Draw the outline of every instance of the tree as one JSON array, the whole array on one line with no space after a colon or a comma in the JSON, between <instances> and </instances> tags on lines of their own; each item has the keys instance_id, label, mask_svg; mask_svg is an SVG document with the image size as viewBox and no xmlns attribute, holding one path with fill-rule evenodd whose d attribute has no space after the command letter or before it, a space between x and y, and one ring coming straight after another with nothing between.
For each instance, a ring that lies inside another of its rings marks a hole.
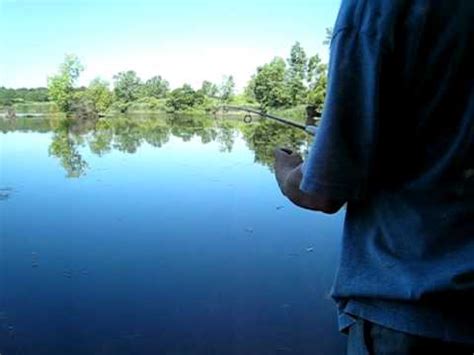
<instances>
[{"instance_id":1,"label":"tree","mask_svg":"<svg viewBox=\"0 0 474 355\"><path fill-rule=\"evenodd\" d=\"M109 108L112 103L113 99L112 93L109 88L109 83L99 78L95 78L89 85L84 94L84 95L92 104L94 108L97 112L105 112Z\"/></svg>"},{"instance_id":2,"label":"tree","mask_svg":"<svg viewBox=\"0 0 474 355\"><path fill-rule=\"evenodd\" d=\"M165 98L169 91L169 82L165 80L160 76L154 76L145 82L142 88L142 96L148 97L161 98Z\"/></svg>"},{"instance_id":3,"label":"tree","mask_svg":"<svg viewBox=\"0 0 474 355\"><path fill-rule=\"evenodd\" d=\"M323 40L323 45L328 45L328 47L331 43L333 35L333 28L326 28L326 32L324 42Z\"/></svg>"},{"instance_id":4,"label":"tree","mask_svg":"<svg viewBox=\"0 0 474 355\"><path fill-rule=\"evenodd\" d=\"M219 89L220 99L225 102L231 101L234 95L235 89L235 84L233 76L225 76L221 85Z\"/></svg>"},{"instance_id":5,"label":"tree","mask_svg":"<svg viewBox=\"0 0 474 355\"><path fill-rule=\"evenodd\" d=\"M84 69L77 56L70 54L65 57L64 62L60 65L59 73L53 76L48 78L48 92L49 96L58 106L61 111L65 112L69 112L74 101L74 87L81 73Z\"/></svg>"},{"instance_id":6,"label":"tree","mask_svg":"<svg viewBox=\"0 0 474 355\"><path fill-rule=\"evenodd\" d=\"M306 54L300 43L296 42L293 46L291 50L290 57L287 61L289 66L288 75L288 86L291 103L293 105L297 105L303 103L307 94L305 84L308 62Z\"/></svg>"},{"instance_id":7,"label":"tree","mask_svg":"<svg viewBox=\"0 0 474 355\"><path fill-rule=\"evenodd\" d=\"M257 74L255 75L254 90L255 97L257 101L264 109L270 107L274 108L288 106L291 102L286 83L286 66L285 61L281 58L275 58L272 62L264 65L257 69Z\"/></svg>"},{"instance_id":8,"label":"tree","mask_svg":"<svg viewBox=\"0 0 474 355\"><path fill-rule=\"evenodd\" d=\"M125 72L120 72L113 77L114 81L114 92L117 99L122 101L126 103L129 103L139 98L142 82L141 84L141 79L137 76L136 72L130 70Z\"/></svg>"},{"instance_id":9,"label":"tree","mask_svg":"<svg viewBox=\"0 0 474 355\"><path fill-rule=\"evenodd\" d=\"M291 76L298 77L305 79L307 67L307 56L304 50L299 42L296 42L291 49L290 58L288 58L289 72Z\"/></svg>"},{"instance_id":10,"label":"tree","mask_svg":"<svg viewBox=\"0 0 474 355\"><path fill-rule=\"evenodd\" d=\"M46 102L49 100L48 89L43 87L37 88L25 88L13 89L2 87L0 87L0 105L4 106L5 105L9 106L17 102Z\"/></svg>"},{"instance_id":11,"label":"tree","mask_svg":"<svg viewBox=\"0 0 474 355\"><path fill-rule=\"evenodd\" d=\"M307 79L309 90L307 101L308 104L314 105L321 109L323 105L325 98L326 94L327 78L327 65L323 63L320 57L316 54L315 56L311 57L308 64Z\"/></svg>"},{"instance_id":12,"label":"tree","mask_svg":"<svg viewBox=\"0 0 474 355\"><path fill-rule=\"evenodd\" d=\"M180 88L178 88L172 91L169 95L166 104L172 111L182 111L190 109L202 104L204 101L204 95L199 91L196 92L189 84L185 84Z\"/></svg>"},{"instance_id":13,"label":"tree","mask_svg":"<svg viewBox=\"0 0 474 355\"><path fill-rule=\"evenodd\" d=\"M204 81L202 84L200 91L206 96L212 98L217 96L219 92L219 88L214 84L208 81Z\"/></svg>"},{"instance_id":14,"label":"tree","mask_svg":"<svg viewBox=\"0 0 474 355\"><path fill-rule=\"evenodd\" d=\"M306 77L309 87L314 86L314 84L317 79L317 75L319 74L320 68L322 61L318 54L316 54L310 58L308 62L307 73Z\"/></svg>"},{"instance_id":15,"label":"tree","mask_svg":"<svg viewBox=\"0 0 474 355\"><path fill-rule=\"evenodd\" d=\"M247 100L251 102L256 101L255 92L255 81L256 75L252 75L251 79L249 81L244 89L244 93L243 94L246 100Z\"/></svg>"}]
</instances>

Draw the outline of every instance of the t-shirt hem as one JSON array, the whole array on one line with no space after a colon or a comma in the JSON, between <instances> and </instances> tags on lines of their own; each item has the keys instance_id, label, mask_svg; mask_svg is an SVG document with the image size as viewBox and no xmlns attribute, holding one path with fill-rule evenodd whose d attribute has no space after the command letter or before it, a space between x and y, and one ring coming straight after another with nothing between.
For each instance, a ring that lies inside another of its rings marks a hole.
<instances>
[{"instance_id":1,"label":"t-shirt hem","mask_svg":"<svg viewBox=\"0 0 474 355\"><path fill-rule=\"evenodd\" d=\"M355 322L355 318L361 318L373 323L398 331L419 336L437 339L448 342L454 342L468 344L474 344L474 338L469 333L467 329L465 334L461 333L447 333L443 327L439 327L439 322L433 322L426 318L421 314L416 315L413 311L413 306L409 306L405 307L398 305L393 308L382 307L352 299L351 298L339 314L339 328L341 332L346 332L348 326Z\"/></svg>"}]
</instances>

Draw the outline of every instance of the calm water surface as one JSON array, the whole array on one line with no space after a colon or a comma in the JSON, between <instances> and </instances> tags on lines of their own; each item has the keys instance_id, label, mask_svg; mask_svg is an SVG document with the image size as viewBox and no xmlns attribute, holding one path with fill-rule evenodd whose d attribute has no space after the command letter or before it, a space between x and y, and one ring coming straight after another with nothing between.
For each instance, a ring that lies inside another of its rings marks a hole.
<instances>
[{"instance_id":1,"label":"calm water surface","mask_svg":"<svg viewBox=\"0 0 474 355\"><path fill-rule=\"evenodd\" d=\"M271 168L273 147L282 144L305 150L308 143L305 134L268 122L245 125L238 120L189 117L136 118L114 117L91 122L27 119L0 123L0 349L2 355L25 354L257 354L343 354L345 338L337 333L335 308L328 295L336 267L343 215L327 216L295 208L279 193Z\"/></svg>"}]
</instances>

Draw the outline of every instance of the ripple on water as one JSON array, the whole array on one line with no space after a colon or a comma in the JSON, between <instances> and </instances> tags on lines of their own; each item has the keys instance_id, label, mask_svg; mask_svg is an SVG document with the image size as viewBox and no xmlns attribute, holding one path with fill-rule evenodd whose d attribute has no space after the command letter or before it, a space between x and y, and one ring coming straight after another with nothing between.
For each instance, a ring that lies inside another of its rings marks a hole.
<instances>
[{"instance_id":1,"label":"ripple on water","mask_svg":"<svg viewBox=\"0 0 474 355\"><path fill-rule=\"evenodd\" d=\"M10 198L11 194L13 191L13 189L9 187L3 187L5 188L0 188L0 201L2 200L6 200Z\"/></svg>"}]
</instances>

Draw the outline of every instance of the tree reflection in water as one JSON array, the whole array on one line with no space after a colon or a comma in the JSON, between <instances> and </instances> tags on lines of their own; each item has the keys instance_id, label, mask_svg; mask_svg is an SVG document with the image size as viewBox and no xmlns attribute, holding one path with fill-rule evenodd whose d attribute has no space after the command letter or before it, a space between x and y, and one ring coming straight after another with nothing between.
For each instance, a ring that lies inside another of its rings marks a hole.
<instances>
[{"instance_id":1,"label":"tree reflection in water","mask_svg":"<svg viewBox=\"0 0 474 355\"><path fill-rule=\"evenodd\" d=\"M66 171L68 178L76 178L84 175L88 167L87 162L82 157L77 148L84 143L82 134L86 126L80 121L74 121L70 119L64 119L59 121L52 121L53 125L55 125L54 135L49 150L49 154L56 157L60 160L61 165Z\"/></svg>"},{"instance_id":2,"label":"tree reflection in water","mask_svg":"<svg viewBox=\"0 0 474 355\"><path fill-rule=\"evenodd\" d=\"M253 125L248 125L242 128L243 135L250 149L255 152L255 162L268 166L273 172L274 157L273 153L276 147L284 147L298 152L304 155L307 153L308 147L311 140L310 136L304 132L296 129L290 128L281 124L265 120Z\"/></svg>"},{"instance_id":3,"label":"tree reflection in water","mask_svg":"<svg viewBox=\"0 0 474 355\"><path fill-rule=\"evenodd\" d=\"M49 124L54 133L49 149L50 155L56 157L66 172L68 178L77 178L86 174L88 165L80 153L80 148L87 146L94 155L103 156L115 150L131 154L135 153L142 144L146 143L154 147L160 148L168 142L171 137L178 137L186 142L198 137L203 144L218 142L220 152L231 153L237 137L242 137L251 151L255 153L255 162L266 166L273 170L273 150L278 146L289 148L305 154L307 150L311 137L304 132L267 120L262 120L249 124L245 124L240 117L224 118L217 118L206 116L178 115L159 115L161 116L135 117L120 116L114 117L107 117L94 120L66 119L50 119ZM38 124L38 119L32 119L30 129L34 131ZM1 127L4 132L17 130L12 125ZM24 130L28 123L22 121L20 130ZM41 125L43 132L45 125Z\"/></svg>"}]
</instances>

